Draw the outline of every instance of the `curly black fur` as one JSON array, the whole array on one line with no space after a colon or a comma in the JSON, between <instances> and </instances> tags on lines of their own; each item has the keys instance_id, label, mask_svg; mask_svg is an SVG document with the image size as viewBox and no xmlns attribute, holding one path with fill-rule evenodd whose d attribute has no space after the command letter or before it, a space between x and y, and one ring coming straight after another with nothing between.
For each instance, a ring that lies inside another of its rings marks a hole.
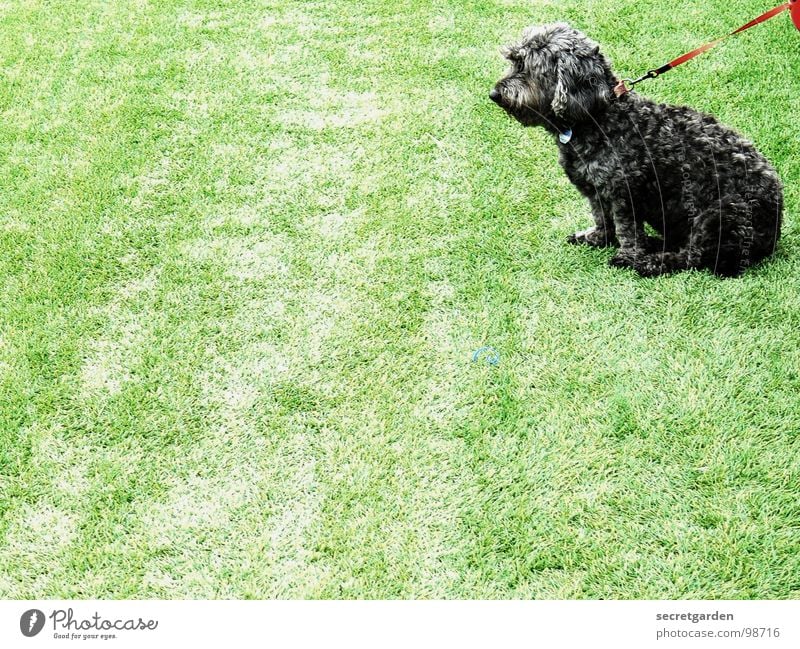
<instances>
[{"instance_id":1,"label":"curly black fur","mask_svg":"<svg viewBox=\"0 0 800 649\"><path fill-rule=\"evenodd\" d=\"M619 245L611 265L632 268L645 277L693 268L706 268L721 276L736 276L774 251L780 232L783 207L782 188L776 171L751 143L713 117L688 108L655 103L632 92L616 98L613 89L619 81L596 43L564 23L527 28L520 44L506 48L504 54L514 67L491 91L490 98L524 126L540 126L552 133L560 151L559 160L571 182L589 201L596 225L569 237L569 242L598 246ZM659 234L658 238L645 235L645 222Z\"/></svg>"}]
</instances>

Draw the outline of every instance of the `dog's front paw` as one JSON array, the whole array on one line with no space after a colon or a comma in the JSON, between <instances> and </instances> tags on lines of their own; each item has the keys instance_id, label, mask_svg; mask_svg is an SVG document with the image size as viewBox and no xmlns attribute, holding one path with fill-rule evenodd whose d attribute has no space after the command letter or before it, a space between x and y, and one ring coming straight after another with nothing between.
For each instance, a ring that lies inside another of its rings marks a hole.
<instances>
[{"instance_id":1,"label":"dog's front paw","mask_svg":"<svg viewBox=\"0 0 800 649\"><path fill-rule=\"evenodd\" d=\"M567 242L574 245L582 244L600 248L618 245L616 238L605 229L600 229L593 227L586 230L575 233L567 237Z\"/></svg>"},{"instance_id":2,"label":"dog's front paw","mask_svg":"<svg viewBox=\"0 0 800 649\"><path fill-rule=\"evenodd\" d=\"M620 250L608 261L609 265L619 268L635 268L637 261L636 250Z\"/></svg>"}]
</instances>

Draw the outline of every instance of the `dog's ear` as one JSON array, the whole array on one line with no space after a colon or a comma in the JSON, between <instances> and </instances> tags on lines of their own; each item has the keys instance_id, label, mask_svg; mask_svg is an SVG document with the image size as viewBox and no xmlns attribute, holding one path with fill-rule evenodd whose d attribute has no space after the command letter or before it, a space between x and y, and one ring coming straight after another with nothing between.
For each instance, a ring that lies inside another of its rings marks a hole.
<instances>
[{"instance_id":1,"label":"dog's ear","mask_svg":"<svg viewBox=\"0 0 800 649\"><path fill-rule=\"evenodd\" d=\"M509 60L514 60L518 58L519 54L519 47L516 45L507 45L500 48L502 49L500 51L503 57Z\"/></svg>"},{"instance_id":2,"label":"dog's ear","mask_svg":"<svg viewBox=\"0 0 800 649\"><path fill-rule=\"evenodd\" d=\"M555 115L562 118L566 117L569 102L568 97L568 83L563 64L559 64L557 70L557 81L554 92L554 96L552 102L552 110Z\"/></svg>"},{"instance_id":3,"label":"dog's ear","mask_svg":"<svg viewBox=\"0 0 800 649\"><path fill-rule=\"evenodd\" d=\"M610 101L611 95L611 85L608 79L608 73L599 56L599 48L595 48L590 57L578 59L572 57L560 60L557 69L557 76L551 108L556 117L570 123L576 123L587 118Z\"/></svg>"}]
</instances>

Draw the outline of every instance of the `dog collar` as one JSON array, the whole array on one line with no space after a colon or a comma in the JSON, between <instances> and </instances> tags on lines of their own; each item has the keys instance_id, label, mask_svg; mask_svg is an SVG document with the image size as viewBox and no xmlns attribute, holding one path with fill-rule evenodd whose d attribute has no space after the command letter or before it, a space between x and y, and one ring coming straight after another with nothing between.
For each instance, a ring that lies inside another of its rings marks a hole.
<instances>
[{"instance_id":1,"label":"dog collar","mask_svg":"<svg viewBox=\"0 0 800 649\"><path fill-rule=\"evenodd\" d=\"M572 138L573 133L571 128L569 128L564 131L559 133L559 141L563 144L569 143Z\"/></svg>"}]
</instances>

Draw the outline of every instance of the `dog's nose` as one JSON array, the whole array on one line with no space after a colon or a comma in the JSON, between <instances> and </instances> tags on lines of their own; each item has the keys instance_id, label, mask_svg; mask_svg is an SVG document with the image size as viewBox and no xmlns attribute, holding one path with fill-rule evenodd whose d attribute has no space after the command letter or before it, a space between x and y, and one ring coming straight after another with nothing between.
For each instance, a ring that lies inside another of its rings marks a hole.
<instances>
[{"instance_id":1,"label":"dog's nose","mask_svg":"<svg viewBox=\"0 0 800 649\"><path fill-rule=\"evenodd\" d=\"M495 103L499 103L500 95L500 94L496 88L494 88L490 91L489 96L490 100L494 101Z\"/></svg>"}]
</instances>

